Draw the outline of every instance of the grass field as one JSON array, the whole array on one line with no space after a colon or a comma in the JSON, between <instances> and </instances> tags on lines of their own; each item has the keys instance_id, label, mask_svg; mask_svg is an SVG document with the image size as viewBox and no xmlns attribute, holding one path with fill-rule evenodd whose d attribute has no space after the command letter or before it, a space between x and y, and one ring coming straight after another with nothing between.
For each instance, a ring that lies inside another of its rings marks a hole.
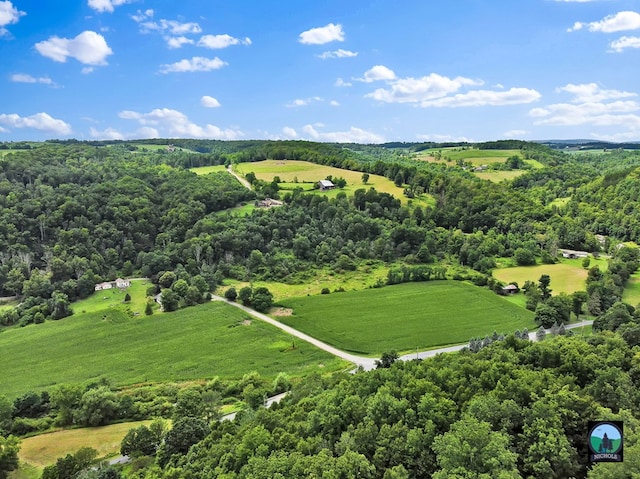
<instances>
[{"instance_id":1,"label":"grass field","mask_svg":"<svg viewBox=\"0 0 640 479\"><path fill-rule=\"evenodd\" d=\"M569 294L578 291L583 291L586 287L587 270L581 266L582 259L563 260L556 264L549 264L521 267L512 267L493 270L493 276L502 282L507 283L515 281L521 288L527 279L536 283L543 274L549 275L551 279L550 287L554 294L562 292ZM597 264L603 271L607 266L606 260L590 258L590 268Z\"/></svg>"},{"instance_id":2,"label":"grass field","mask_svg":"<svg viewBox=\"0 0 640 479\"><path fill-rule=\"evenodd\" d=\"M291 349L292 341L290 336L267 324L256 320L248 321L250 317L238 309L223 303L214 302L185 309L177 312L130 318L122 311L115 309L73 316L59 321L6 330L0 334L0 348L3 360L0 376L3 394L12 398L31 390L37 391L59 383L80 383L107 377L117 386L153 381L185 380L214 377L235 378L254 370L267 377L274 376L283 371L293 376L299 376L318 369L321 364L328 370L340 369L346 364L300 340L295 342L295 349Z\"/></svg>"},{"instance_id":3,"label":"grass field","mask_svg":"<svg viewBox=\"0 0 640 479\"><path fill-rule=\"evenodd\" d=\"M150 424L152 421L141 421L117 424L99 427L63 430L31 437L21 441L21 448L19 454L20 461L40 469L48 465L55 463L57 458L74 453L83 447L90 447L98 451L98 458L119 455L120 443L128 431L132 428Z\"/></svg>"},{"instance_id":4,"label":"grass field","mask_svg":"<svg viewBox=\"0 0 640 479\"><path fill-rule=\"evenodd\" d=\"M304 188L305 182L316 182L330 175L335 178L342 177L347 181L347 186L343 189L335 189L324 192L317 192L330 197L335 197L342 191L351 196L357 189L374 187L377 191L389 193L405 203L409 200L404 196L402 187L398 187L390 180L385 177L377 175L370 175L366 185L362 183L362 172L341 169L303 161L291 160L278 161L274 160L266 160L261 162L241 163L234 165L234 171L243 176L250 172L254 173L258 179L271 182L275 176L279 176L282 182L286 184L301 182L300 186ZM430 196L424 194L424 198L414 198L412 202L427 205L435 204Z\"/></svg>"},{"instance_id":5,"label":"grass field","mask_svg":"<svg viewBox=\"0 0 640 479\"><path fill-rule=\"evenodd\" d=\"M509 181L514 179L524 174L526 170L488 170L484 171L473 172L477 177L497 183L505 180Z\"/></svg>"},{"instance_id":6,"label":"grass field","mask_svg":"<svg viewBox=\"0 0 640 479\"><path fill-rule=\"evenodd\" d=\"M189 170L194 172L198 175L204 175L212 173L222 172L226 171L226 169L224 165L214 165L212 166L208 166L202 167L192 168Z\"/></svg>"},{"instance_id":7,"label":"grass field","mask_svg":"<svg viewBox=\"0 0 640 479\"><path fill-rule=\"evenodd\" d=\"M418 153L418 158L427 161L436 161L436 156L439 152L441 156L441 161L453 161L462 160L477 166L484 164L499 163L504 163L506 159L514 155L521 156L520 151L516 149L512 150L484 150L474 149L452 148L443 148L439 149L426 150Z\"/></svg>"},{"instance_id":8,"label":"grass field","mask_svg":"<svg viewBox=\"0 0 640 479\"><path fill-rule=\"evenodd\" d=\"M411 283L375 289L289 299L279 302L280 306L294 310L292 316L276 317L280 321L339 348L361 354L376 355L388 350L409 351L466 342L473 336L483 336L494 331L508 333L523 327L534 328L533 313L512 304L488 290L460 282L448 281L435 281L422 283Z\"/></svg>"},{"instance_id":9,"label":"grass field","mask_svg":"<svg viewBox=\"0 0 640 479\"><path fill-rule=\"evenodd\" d=\"M123 290L118 288L114 288L95 292L87 298L73 303L72 306L74 313L89 313L114 308L125 310L129 310L133 313L144 314L147 299L146 294L146 289L152 284L147 280L133 280L129 288ZM124 303L124 298L128 292L132 300L128 303Z\"/></svg>"},{"instance_id":10,"label":"grass field","mask_svg":"<svg viewBox=\"0 0 640 479\"><path fill-rule=\"evenodd\" d=\"M636 272L636 273L632 275L627 284L623 293L622 298L623 301L635 307L636 305L640 304L640 272Z\"/></svg>"},{"instance_id":11,"label":"grass field","mask_svg":"<svg viewBox=\"0 0 640 479\"><path fill-rule=\"evenodd\" d=\"M276 301L310 295L319 295L323 288L329 288L331 292L341 288L347 291L362 290L373 286L379 280L387 281L388 267L381 263L379 264L360 266L356 271L339 274L328 268L318 269L306 274L300 273L300 283L292 284L270 281L253 281L253 287L267 287L274 296ZM217 288L216 294L223 295L227 288L233 287L238 290L250 283L226 279L224 286Z\"/></svg>"}]
</instances>

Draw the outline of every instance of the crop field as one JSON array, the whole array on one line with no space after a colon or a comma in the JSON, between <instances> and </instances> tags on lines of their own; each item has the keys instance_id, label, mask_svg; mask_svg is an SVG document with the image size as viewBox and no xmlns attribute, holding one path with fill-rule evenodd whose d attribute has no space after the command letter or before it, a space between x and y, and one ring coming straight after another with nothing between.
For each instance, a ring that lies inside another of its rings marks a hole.
<instances>
[{"instance_id":1,"label":"crop field","mask_svg":"<svg viewBox=\"0 0 640 479\"><path fill-rule=\"evenodd\" d=\"M98 451L98 458L107 457L119 454L120 444L129 429L150 424L151 420L123 423L99 427L63 430L27 438L21 441L21 448L19 452L19 460L39 468L55 463L57 458L74 453L82 447L90 447Z\"/></svg>"},{"instance_id":2,"label":"crop field","mask_svg":"<svg viewBox=\"0 0 640 479\"><path fill-rule=\"evenodd\" d=\"M317 192L330 197L335 197L342 191L351 196L358 189L374 187L377 191L389 193L400 199L405 204L408 200L403 193L403 188L395 186L393 182L385 177L377 175L370 175L367 184L362 184L362 172L347 170L296 160L266 160L258 162L234 164L234 171L243 176L250 172L254 173L258 179L271 182L275 176L280 177L281 181L287 184L299 182L303 188L308 183L314 183L325 178L330 175L335 178L343 177L347 182L347 186L343 189L335 189L324 192ZM433 200L425 194L424 198L414 199L414 203L420 203L429 204Z\"/></svg>"},{"instance_id":3,"label":"crop field","mask_svg":"<svg viewBox=\"0 0 640 479\"><path fill-rule=\"evenodd\" d=\"M489 335L495 331L507 333L526 327L530 329L534 327L533 313L515 305L488 290L460 282L448 281L436 281L421 283L410 283L366 290L296 298L279 301L280 306L293 310L290 316L276 317L282 322L339 348L360 354L377 355L390 350L409 351L467 342L471 337Z\"/></svg>"},{"instance_id":4,"label":"crop field","mask_svg":"<svg viewBox=\"0 0 640 479\"><path fill-rule=\"evenodd\" d=\"M144 314L147 299L146 294L146 289L152 284L147 280L133 280L129 288L123 290L118 288L114 288L106 290L94 292L91 296L82 300L72 303L72 308L75 314L80 313L90 313L115 308L123 310L130 310L133 314L138 313L140 316ZM131 297L130 303L123 303L127 292ZM158 305L153 305L156 310Z\"/></svg>"},{"instance_id":5,"label":"crop field","mask_svg":"<svg viewBox=\"0 0 640 479\"><path fill-rule=\"evenodd\" d=\"M585 282L587 277L587 269L582 267L580 259L564 260L560 263L497 269L493 271L493 277L505 283L516 282L521 288L527 279L537 283L540 277L544 274L550 275L551 280L550 287L554 294L562 292L569 294L578 291L585 290L586 286ZM606 261L602 259L598 259L590 258L590 268L598 264L601 270L606 269Z\"/></svg>"},{"instance_id":6,"label":"crop field","mask_svg":"<svg viewBox=\"0 0 640 479\"><path fill-rule=\"evenodd\" d=\"M206 166L202 167L192 168L189 170L199 175L206 175L212 173L222 172L226 171L226 169L224 165L215 165L211 166Z\"/></svg>"},{"instance_id":7,"label":"crop field","mask_svg":"<svg viewBox=\"0 0 640 479\"><path fill-rule=\"evenodd\" d=\"M5 330L0 335L0 348L3 358L3 365L0 369L0 382L4 394L11 398L31 390L36 391L61 383L80 383L107 377L117 386L140 383L220 377L235 378L254 370L267 377L275 376L282 371L296 377L315 370L322 365L327 372L340 369L346 364L302 341L295 341L295 349L290 336L265 323L255 320L238 309L220 302L212 302L176 312L131 318L118 309L114 309L74 316L57 321L49 321L43 324Z\"/></svg>"}]
</instances>

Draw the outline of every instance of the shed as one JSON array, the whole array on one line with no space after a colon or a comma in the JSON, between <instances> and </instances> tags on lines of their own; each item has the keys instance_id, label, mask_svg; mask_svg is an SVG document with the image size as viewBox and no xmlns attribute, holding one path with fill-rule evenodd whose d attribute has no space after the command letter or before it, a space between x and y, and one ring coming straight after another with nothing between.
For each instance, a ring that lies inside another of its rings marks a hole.
<instances>
[{"instance_id":1,"label":"shed","mask_svg":"<svg viewBox=\"0 0 640 479\"><path fill-rule=\"evenodd\" d=\"M318 186L321 191L329 190L335 188L335 186L332 181L328 180L321 180L318 182Z\"/></svg>"}]
</instances>

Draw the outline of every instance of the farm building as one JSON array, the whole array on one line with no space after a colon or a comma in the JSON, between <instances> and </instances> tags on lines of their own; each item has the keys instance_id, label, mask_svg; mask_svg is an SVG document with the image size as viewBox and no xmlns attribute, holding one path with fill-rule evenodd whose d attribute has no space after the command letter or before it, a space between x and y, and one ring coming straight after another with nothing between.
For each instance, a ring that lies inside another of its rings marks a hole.
<instances>
[{"instance_id":1,"label":"farm building","mask_svg":"<svg viewBox=\"0 0 640 479\"><path fill-rule=\"evenodd\" d=\"M103 282L95 285L94 290L97 291L105 290L114 288L113 287L113 284L110 282Z\"/></svg>"},{"instance_id":2,"label":"farm building","mask_svg":"<svg viewBox=\"0 0 640 479\"><path fill-rule=\"evenodd\" d=\"M503 295L507 295L514 294L518 293L520 291L518 287L513 284L509 284L501 288L501 291Z\"/></svg>"},{"instance_id":3,"label":"farm building","mask_svg":"<svg viewBox=\"0 0 640 479\"><path fill-rule=\"evenodd\" d=\"M561 249L562 256L565 258L569 258L573 259L578 258L587 258L589 255L589 253L585 251L580 251L564 249Z\"/></svg>"},{"instance_id":4,"label":"farm building","mask_svg":"<svg viewBox=\"0 0 640 479\"><path fill-rule=\"evenodd\" d=\"M267 208L281 206L283 205L282 201L277 200L269 198L265 198L265 199L257 201L255 206L262 208Z\"/></svg>"},{"instance_id":5,"label":"farm building","mask_svg":"<svg viewBox=\"0 0 640 479\"><path fill-rule=\"evenodd\" d=\"M318 182L318 186L321 191L325 191L328 190L335 188L335 186L332 181L328 180L321 180Z\"/></svg>"},{"instance_id":6,"label":"farm building","mask_svg":"<svg viewBox=\"0 0 640 479\"><path fill-rule=\"evenodd\" d=\"M132 283L128 280L120 278L117 278L115 282L116 287L122 289L128 288L131 284Z\"/></svg>"},{"instance_id":7,"label":"farm building","mask_svg":"<svg viewBox=\"0 0 640 479\"><path fill-rule=\"evenodd\" d=\"M99 283L94 286L94 291L100 291L114 288L124 289L128 288L131 284L130 280L123 279L118 277L115 281L109 282L105 282Z\"/></svg>"}]
</instances>

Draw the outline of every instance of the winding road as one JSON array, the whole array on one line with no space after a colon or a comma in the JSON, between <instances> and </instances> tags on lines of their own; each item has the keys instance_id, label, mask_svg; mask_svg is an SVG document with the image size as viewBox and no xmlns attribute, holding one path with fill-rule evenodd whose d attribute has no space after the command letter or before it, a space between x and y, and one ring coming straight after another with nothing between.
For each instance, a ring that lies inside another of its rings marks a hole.
<instances>
[{"instance_id":1,"label":"winding road","mask_svg":"<svg viewBox=\"0 0 640 479\"><path fill-rule=\"evenodd\" d=\"M223 301L232 306L239 308L254 317L270 324L333 355L353 363L359 368L366 370L373 370L376 366L376 359L372 358L355 355L341 350L297 330L289 326L279 322L268 316L236 302L231 302L220 296L212 295L212 301ZM467 343L458 345L450 346L407 354L399 357L399 359L404 361L416 359L423 359L435 356L442 353L456 352L467 346ZM577 323L566 325L564 329L573 329L591 325L593 321L582 321ZM536 330L528 334L531 341L536 341ZM546 330L547 334L550 334L550 330Z\"/></svg>"}]
</instances>

